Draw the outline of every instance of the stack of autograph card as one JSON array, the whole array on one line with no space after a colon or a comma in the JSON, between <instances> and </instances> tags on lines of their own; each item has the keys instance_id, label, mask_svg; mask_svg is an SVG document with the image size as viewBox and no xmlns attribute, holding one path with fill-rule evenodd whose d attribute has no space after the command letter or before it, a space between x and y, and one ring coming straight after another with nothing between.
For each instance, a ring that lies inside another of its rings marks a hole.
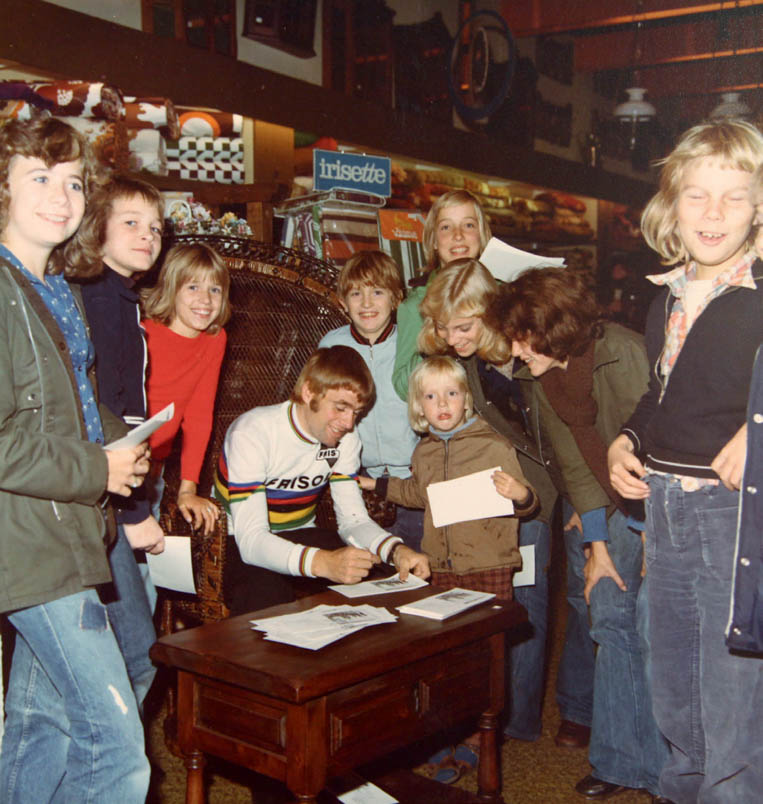
<instances>
[{"instance_id":1,"label":"stack of autograph card","mask_svg":"<svg viewBox=\"0 0 763 804\"><path fill-rule=\"evenodd\" d=\"M265 639L312 650L316 650L366 627L396 621L397 617L382 607L344 605L331 606L323 604L302 612L250 621L254 630L265 632Z\"/></svg>"},{"instance_id":2,"label":"stack of autograph card","mask_svg":"<svg viewBox=\"0 0 763 804\"><path fill-rule=\"evenodd\" d=\"M496 597L494 593L481 592L456 587L441 593L404 605L396 607L402 614L409 614L439 620L443 620Z\"/></svg>"}]
</instances>

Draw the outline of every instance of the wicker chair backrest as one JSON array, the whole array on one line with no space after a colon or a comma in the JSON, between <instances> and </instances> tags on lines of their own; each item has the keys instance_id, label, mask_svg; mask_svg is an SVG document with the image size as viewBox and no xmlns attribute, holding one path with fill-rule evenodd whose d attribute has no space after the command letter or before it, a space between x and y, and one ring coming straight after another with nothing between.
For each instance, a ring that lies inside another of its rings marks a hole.
<instances>
[{"instance_id":1,"label":"wicker chair backrest","mask_svg":"<svg viewBox=\"0 0 763 804\"><path fill-rule=\"evenodd\" d=\"M223 256L230 270L232 317L226 328L228 340L217 393L213 428L198 488L205 494L211 487L217 460L226 431L235 418L253 407L275 404L287 399L306 360L327 332L348 322L333 290L338 272L333 266L291 249L235 238L203 236L175 237L174 242L206 242ZM170 487L176 473L168 466Z\"/></svg>"},{"instance_id":2,"label":"wicker chair backrest","mask_svg":"<svg viewBox=\"0 0 763 804\"><path fill-rule=\"evenodd\" d=\"M227 429L239 415L254 407L279 403L288 398L302 367L325 333L347 322L334 291L338 270L332 266L300 252L243 239L193 235L174 238L172 242L206 242L223 256L230 269L232 317L226 328L228 339L218 387L213 428L199 483L200 494L207 494L211 489L218 458ZM192 535L192 556L197 596L169 594L163 604L161 629L165 634L174 630L177 618L200 622L218 620L228 615L223 593L227 532L224 518L220 519L213 533L206 537L199 530L192 533L170 500L174 500L179 481L179 462L177 453L167 461L165 475L168 493L164 497L162 524L166 533ZM385 528L394 522L395 507L369 493L363 493L371 516ZM316 513L316 522L323 527L337 527L330 496L324 493Z\"/></svg>"}]
</instances>

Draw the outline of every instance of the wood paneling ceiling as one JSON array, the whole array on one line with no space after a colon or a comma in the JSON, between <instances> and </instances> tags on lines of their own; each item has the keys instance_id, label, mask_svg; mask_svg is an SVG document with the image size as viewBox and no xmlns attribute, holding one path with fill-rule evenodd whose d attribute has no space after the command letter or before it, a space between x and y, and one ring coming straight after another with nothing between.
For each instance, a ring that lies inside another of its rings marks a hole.
<instances>
[{"instance_id":1,"label":"wood paneling ceiling","mask_svg":"<svg viewBox=\"0 0 763 804\"><path fill-rule=\"evenodd\" d=\"M618 100L625 100L622 91L630 85L647 87L649 98L662 113L679 113L682 118L696 120L704 117L720 102L720 92L738 91L755 113L763 114L763 0L733 0L725 2L704 2L696 0L520 0L503 0L501 10L515 37L566 35L574 37L575 70L599 73L599 84L611 87Z\"/></svg>"}]
</instances>

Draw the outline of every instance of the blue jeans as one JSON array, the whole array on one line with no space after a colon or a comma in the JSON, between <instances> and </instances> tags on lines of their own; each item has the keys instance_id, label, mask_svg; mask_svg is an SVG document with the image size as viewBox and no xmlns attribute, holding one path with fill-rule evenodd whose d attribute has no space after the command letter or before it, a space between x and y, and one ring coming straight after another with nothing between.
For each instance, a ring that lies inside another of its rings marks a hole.
<instances>
[{"instance_id":1,"label":"blue jeans","mask_svg":"<svg viewBox=\"0 0 763 804\"><path fill-rule=\"evenodd\" d=\"M567 575L566 579L568 607L564 647L558 671L556 696L561 718L590 727L592 721L595 650L590 634L588 606L583 595L584 585L583 569L586 561L582 547L580 531L576 529L563 532L567 563ZM563 505L563 524L567 523L574 510L566 500Z\"/></svg>"},{"instance_id":2,"label":"blue jeans","mask_svg":"<svg viewBox=\"0 0 763 804\"><path fill-rule=\"evenodd\" d=\"M597 645L595 669L593 714L589 757L595 778L632 788L644 788L658 794L658 778L667 757L667 746L659 734L653 715L644 653L637 625L643 551L641 535L627 527L626 517L617 510L608 520L609 554L628 591L622 592L610 577L600 580L590 593L591 637Z\"/></svg>"},{"instance_id":3,"label":"blue jeans","mask_svg":"<svg viewBox=\"0 0 763 804\"><path fill-rule=\"evenodd\" d=\"M395 535L401 538L407 546L420 553L423 535L424 509L411 509L400 505L396 505L396 517L395 522L389 530Z\"/></svg>"},{"instance_id":4,"label":"blue jeans","mask_svg":"<svg viewBox=\"0 0 763 804\"><path fill-rule=\"evenodd\" d=\"M147 596L144 580L122 526L118 525L118 539L110 552L109 559L116 598L107 603L108 618L124 658L128 673L140 710L156 674L156 670L148 655L149 650L156 640L156 634L152 618L152 609Z\"/></svg>"},{"instance_id":5,"label":"blue jeans","mask_svg":"<svg viewBox=\"0 0 763 804\"><path fill-rule=\"evenodd\" d=\"M9 614L17 635L6 702L6 728L0 760L0 798L5 804L55 801L99 804L106 801L144 802L149 786L150 768L144 749L144 734L136 702L122 656L108 621L106 609L93 589Z\"/></svg>"},{"instance_id":6,"label":"blue jeans","mask_svg":"<svg viewBox=\"0 0 763 804\"><path fill-rule=\"evenodd\" d=\"M684 492L675 477L649 475L650 496L647 501L647 565L650 623L649 633L654 711L659 726L670 744L670 755L660 778L660 792L678 804L736 804L759 801L763 787L763 660L759 656L730 652L723 639L728 619L739 495L720 486L708 486L693 492Z\"/></svg>"},{"instance_id":7,"label":"blue jeans","mask_svg":"<svg viewBox=\"0 0 763 804\"><path fill-rule=\"evenodd\" d=\"M514 588L514 599L527 609L531 632L529 637L507 649L506 654L507 705L508 717L504 732L505 736L528 741L538 740L541 733L541 713L544 684L548 607L548 572L551 548L551 536L549 524L537 519L521 523L519 530L519 546L535 545L535 585Z\"/></svg>"}]
</instances>

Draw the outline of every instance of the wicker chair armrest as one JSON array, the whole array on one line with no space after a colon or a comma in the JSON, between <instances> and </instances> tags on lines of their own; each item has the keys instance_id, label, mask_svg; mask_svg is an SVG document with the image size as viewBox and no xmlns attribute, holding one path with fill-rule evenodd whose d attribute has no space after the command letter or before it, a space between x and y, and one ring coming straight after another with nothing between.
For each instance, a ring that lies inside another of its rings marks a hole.
<instances>
[{"instance_id":1,"label":"wicker chair armrest","mask_svg":"<svg viewBox=\"0 0 763 804\"><path fill-rule=\"evenodd\" d=\"M191 526L183 517L175 501L170 501L165 498L162 503L160 523L166 535L185 536L191 538L191 555L196 594L205 619L220 619L229 615L223 599L223 576L227 547L227 520L219 503L212 501L220 511L213 530L208 536L200 530L194 531Z\"/></svg>"},{"instance_id":2,"label":"wicker chair armrest","mask_svg":"<svg viewBox=\"0 0 763 804\"><path fill-rule=\"evenodd\" d=\"M381 497L374 492L363 490L362 494L365 505L371 519L384 529L388 529L394 524L396 516L396 508L395 504ZM319 527L336 530L337 524L332 501L330 494L323 494L319 502L316 512L316 523Z\"/></svg>"}]
</instances>

